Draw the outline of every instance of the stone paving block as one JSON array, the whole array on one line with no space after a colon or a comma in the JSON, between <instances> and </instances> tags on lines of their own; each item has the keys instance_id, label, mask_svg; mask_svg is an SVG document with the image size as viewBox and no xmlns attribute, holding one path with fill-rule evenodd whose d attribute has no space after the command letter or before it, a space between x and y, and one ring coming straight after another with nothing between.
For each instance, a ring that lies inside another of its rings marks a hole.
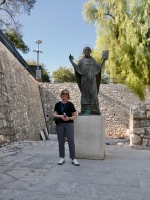
<instances>
[{"instance_id":1,"label":"stone paving block","mask_svg":"<svg viewBox=\"0 0 150 200\"><path fill-rule=\"evenodd\" d=\"M79 159L80 166L73 166L69 157L68 144L65 144L66 152L65 164L61 166L57 164L59 159L58 148L58 142L50 141L45 142L43 141L30 143L28 142L20 143L20 150L14 155L9 154L4 158L0 160L0 200L43 200L59 200L57 199L66 200L117 200L149 200L150 176L149 165L150 167L150 154L148 150L136 150L124 144L120 146L116 145L106 145L106 153L105 160L93 160ZM17 142L15 145L11 145L7 150L9 151L15 149L14 147L17 147ZM6 146L5 148L1 148L6 154Z\"/></svg>"},{"instance_id":2,"label":"stone paving block","mask_svg":"<svg viewBox=\"0 0 150 200\"><path fill-rule=\"evenodd\" d=\"M2 173L1 175L0 173L0 187L2 184L6 184L10 182L15 181L15 178L10 176L11 175L4 174L6 173Z\"/></svg>"},{"instance_id":3,"label":"stone paving block","mask_svg":"<svg viewBox=\"0 0 150 200\"><path fill-rule=\"evenodd\" d=\"M64 195L57 195L49 193L40 192L36 191L37 192L32 191L28 191L24 190L26 191L12 190L14 191L10 190L0 189L0 193L3 197L2 199L0 196L0 200L4 200L6 199L8 200L9 198L11 199L10 195L8 194L11 193L12 193L12 195L14 199L11 200L30 200L30 199L33 200L60 200L58 199L63 200L80 200L78 199L83 200L100 200L96 198L95 198L91 195L90 194L88 198L81 195L82 196L77 197L72 195L73 194L69 195L68 194Z\"/></svg>"}]
</instances>

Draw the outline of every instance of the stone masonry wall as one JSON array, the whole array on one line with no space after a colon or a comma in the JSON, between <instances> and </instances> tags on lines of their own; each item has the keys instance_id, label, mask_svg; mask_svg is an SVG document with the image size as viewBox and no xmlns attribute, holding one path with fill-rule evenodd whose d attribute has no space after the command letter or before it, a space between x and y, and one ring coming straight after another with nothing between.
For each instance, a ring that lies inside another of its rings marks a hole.
<instances>
[{"instance_id":1,"label":"stone masonry wall","mask_svg":"<svg viewBox=\"0 0 150 200\"><path fill-rule=\"evenodd\" d=\"M101 114L106 117L105 118L106 135L109 136L116 138L123 138L126 136L126 132L129 127L129 121L130 107L136 103L137 103L141 102L139 98L129 91L126 87L126 86L119 84L103 84L100 86L99 97L100 108ZM74 104L78 112L80 112L80 104L81 96L80 92L76 83L41 83L40 86L42 89L44 105L45 112L47 116L48 126L49 124L49 129L51 133L55 133L55 126L52 115L55 103L59 101L61 99L60 97L60 93L63 89L67 88L70 92L71 96L71 100ZM150 94L147 90L147 100L150 100Z\"/></svg>"},{"instance_id":2,"label":"stone masonry wall","mask_svg":"<svg viewBox=\"0 0 150 200\"><path fill-rule=\"evenodd\" d=\"M18 61L5 47L0 41L0 146L2 146L13 141L20 140L40 140L39 131L46 127L40 98L39 89L39 84L28 72Z\"/></svg>"},{"instance_id":3,"label":"stone masonry wall","mask_svg":"<svg viewBox=\"0 0 150 200\"><path fill-rule=\"evenodd\" d=\"M150 102L146 102L148 103L143 103L135 104L135 105L131 107L130 112L130 144L134 146L134 148L146 149L150 149Z\"/></svg>"}]
</instances>

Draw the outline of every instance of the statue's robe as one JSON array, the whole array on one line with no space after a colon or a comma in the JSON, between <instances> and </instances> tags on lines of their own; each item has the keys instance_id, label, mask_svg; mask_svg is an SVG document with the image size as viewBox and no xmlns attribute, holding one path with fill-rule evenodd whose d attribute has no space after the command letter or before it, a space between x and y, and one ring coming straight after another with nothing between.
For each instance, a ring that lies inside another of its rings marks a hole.
<instances>
[{"instance_id":1,"label":"statue's robe","mask_svg":"<svg viewBox=\"0 0 150 200\"><path fill-rule=\"evenodd\" d=\"M75 72L76 77L79 88L81 92L81 114L100 114L99 105L98 95L100 84L101 75L101 71L100 64L99 66L93 57L88 58L82 57L84 58L81 58L78 64L79 65L74 66Z\"/></svg>"}]
</instances>

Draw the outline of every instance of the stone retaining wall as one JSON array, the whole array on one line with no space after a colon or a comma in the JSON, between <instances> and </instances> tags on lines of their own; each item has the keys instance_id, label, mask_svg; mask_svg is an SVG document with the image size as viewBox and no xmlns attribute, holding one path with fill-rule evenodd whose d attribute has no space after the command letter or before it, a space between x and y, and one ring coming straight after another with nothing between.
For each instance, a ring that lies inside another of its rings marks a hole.
<instances>
[{"instance_id":1,"label":"stone retaining wall","mask_svg":"<svg viewBox=\"0 0 150 200\"><path fill-rule=\"evenodd\" d=\"M20 140L40 140L39 131L45 128L45 122L41 102L39 91L39 84L29 73L7 49L0 41L0 146L2 146L13 141Z\"/></svg>"},{"instance_id":2,"label":"stone retaining wall","mask_svg":"<svg viewBox=\"0 0 150 200\"><path fill-rule=\"evenodd\" d=\"M146 149L150 149L150 102L146 102L148 103L143 103L135 104L135 105L131 107L130 112L130 144L134 146L135 148Z\"/></svg>"},{"instance_id":3,"label":"stone retaining wall","mask_svg":"<svg viewBox=\"0 0 150 200\"><path fill-rule=\"evenodd\" d=\"M6 49L4 45L0 41L0 146L2 146L13 141L20 140L40 140L39 131L46 127L42 107L39 90L39 84L42 90L45 114L47 115L47 120L50 132L55 134L55 126L52 115L55 103L60 100L60 92L66 88L70 91L71 95L71 100L74 104L78 112L80 112L80 105L81 95L78 87L76 83L38 83L10 52ZM131 119L130 128L134 122L130 116L130 107L136 104L141 103L140 99L128 90L125 85L117 84L102 84L100 87L99 96L99 100L101 113L105 118L106 135L115 138L122 138L126 137L126 132L129 127L129 118ZM149 144L149 130L148 126L150 118L146 118L144 123L142 119L139 123L141 127L133 127L136 128L140 128L141 132L139 134L135 132L136 138L143 140L137 141L148 146ZM146 102L150 101L150 92L147 90L147 95ZM148 110L141 112L149 113L150 111ZM146 124L146 126L142 127L141 123L142 124ZM148 116L149 114L145 115Z\"/></svg>"},{"instance_id":4,"label":"stone retaining wall","mask_svg":"<svg viewBox=\"0 0 150 200\"><path fill-rule=\"evenodd\" d=\"M122 138L126 137L126 132L129 127L130 107L137 103L141 102L139 98L129 91L126 86L119 84L102 84L100 87L99 96L99 100L101 113L104 117L105 115L106 127L106 132L107 136L110 136L114 138ZM55 103L59 101L60 99L60 92L65 88L67 88L70 92L71 96L71 100L74 104L78 112L80 112L80 105L81 95L79 90L77 84L73 83L41 83L40 86L42 89L43 97L45 112L48 115L47 120L49 125L49 129L51 133L55 133L55 126L52 115ZM150 98L150 94L147 90L147 100L149 100Z\"/></svg>"}]
</instances>

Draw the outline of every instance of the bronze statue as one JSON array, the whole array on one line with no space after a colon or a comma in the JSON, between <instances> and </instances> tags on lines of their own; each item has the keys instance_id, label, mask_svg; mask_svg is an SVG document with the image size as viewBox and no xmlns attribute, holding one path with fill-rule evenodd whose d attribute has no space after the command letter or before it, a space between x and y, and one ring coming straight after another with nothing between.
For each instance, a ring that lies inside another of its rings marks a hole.
<instances>
[{"instance_id":1,"label":"bronze statue","mask_svg":"<svg viewBox=\"0 0 150 200\"><path fill-rule=\"evenodd\" d=\"M103 51L102 56L102 62L99 64L98 65L96 61L91 55L90 57L91 49L91 48L87 46L83 49L84 56L80 59L78 64L75 64L73 61L73 57L70 53L69 59L73 66L74 67L76 79L81 93L81 113L78 114L81 115L100 115L99 103L98 98L98 94L100 85L101 75L101 70L102 66L104 63L108 58L108 51Z\"/></svg>"}]
</instances>

